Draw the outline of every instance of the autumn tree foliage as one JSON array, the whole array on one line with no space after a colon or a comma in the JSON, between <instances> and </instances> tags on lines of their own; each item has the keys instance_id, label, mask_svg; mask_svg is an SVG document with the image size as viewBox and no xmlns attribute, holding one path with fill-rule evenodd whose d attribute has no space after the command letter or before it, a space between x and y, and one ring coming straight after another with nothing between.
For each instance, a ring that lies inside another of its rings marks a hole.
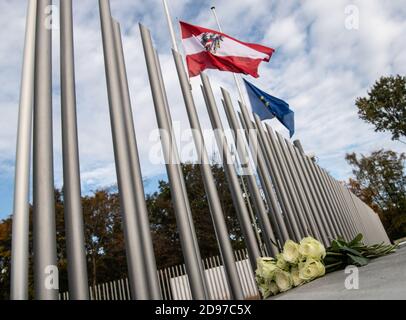
<instances>
[{"instance_id":1,"label":"autumn tree foliage","mask_svg":"<svg viewBox=\"0 0 406 320\"><path fill-rule=\"evenodd\" d=\"M386 131L391 132L393 140L397 140L406 143L401 139L406 137L406 77L398 75L396 76L382 77L376 82L368 93L366 97L361 97L356 100L356 104L360 118L375 126L375 131L381 132Z\"/></svg>"},{"instance_id":2,"label":"autumn tree foliage","mask_svg":"<svg viewBox=\"0 0 406 320\"><path fill-rule=\"evenodd\" d=\"M348 185L353 192L378 213L389 236L393 240L406 236L406 184L405 165L406 155L402 153L401 154L388 150L379 150L367 155L347 154L346 159L353 169L354 178L350 179Z\"/></svg>"}]
</instances>

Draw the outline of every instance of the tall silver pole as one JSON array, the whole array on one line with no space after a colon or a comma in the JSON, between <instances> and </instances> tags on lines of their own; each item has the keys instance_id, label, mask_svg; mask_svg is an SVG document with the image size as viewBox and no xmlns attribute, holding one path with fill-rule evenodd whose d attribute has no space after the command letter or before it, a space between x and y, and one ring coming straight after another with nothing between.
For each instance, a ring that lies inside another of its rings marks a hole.
<instances>
[{"instance_id":1,"label":"tall silver pole","mask_svg":"<svg viewBox=\"0 0 406 320\"><path fill-rule=\"evenodd\" d=\"M276 204L278 209L275 213L275 217L276 219L275 223L278 227L282 244L288 240L295 238L294 232L289 231L288 224L289 223L288 218L286 215L287 210L282 201L281 192L285 192L282 190L280 190L278 186L281 182L281 178L275 176L280 174L273 157L269 143L268 137L266 135L261 121L258 116L254 114L255 123L252 124L257 131L259 135L260 141L260 145L263 150L264 159L272 179L276 194L279 200ZM246 122L242 119L242 123Z\"/></svg>"},{"instance_id":2,"label":"tall silver pole","mask_svg":"<svg viewBox=\"0 0 406 320\"><path fill-rule=\"evenodd\" d=\"M328 198L332 205L334 216L337 222L339 228L344 238L349 238L347 231L341 217L341 209L335 199L331 189L328 184L325 175L324 171L318 165L314 163L314 165L319 174L323 187L324 188Z\"/></svg>"},{"instance_id":3,"label":"tall silver pole","mask_svg":"<svg viewBox=\"0 0 406 320\"><path fill-rule=\"evenodd\" d=\"M157 71L162 93L164 99L164 103L168 128L173 129L172 122L173 124L172 118L169 107L165 86L163 79L160 61L158 55L157 50L154 50L155 62L157 67ZM194 225L192 213L189 201L185 201L190 228L192 233L195 250L197 257L201 257L200 250ZM181 164L176 166L181 184L182 191L183 195L183 199L188 199L187 190L182 170L181 161L175 161L175 163ZM203 281L206 296L208 296L208 290L203 263L200 263L199 266ZM174 135L172 140L173 146L176 146L176 141ZM173 153L174 157L178 154Z\"/></svg>"},{"instance_id":4,"label":"tall silver pole","mask_svg":"<svg viewBox=\"0 0 406 320\"><path fill-rule=\"evenodd\" d=\"M329 227L330 233L330 238L336 238L339 234L336 224L334 223L330 214L330 210L324 197L324 195L312 167L310 163L311 161L306 155L301 144L299 140L293 142L301 156L300 158L305 169L307 175L310 179L310 181L313 187L313 190L317 199L316 205L318 203L320 207L319 209L321 213Z\"/></svg>"},{"instance_id":5,"label":"tall silver pole","mask_svg":"<svg viewBox=\"0 0 406 320\"><path fill-rule=\"evenodd\" d=\"M12 232L11 271L11 277L10 300L28 300L28 268L29 262L28 258L29 244L29 194L30 172L30 155L31 151L33 99L34 85L35 42L37 7L37 0L29 0L28 5L26 24L24 52L21 82L17 138L14 195Z\"/></svg>"},{"instance_id":6,"label":"tall silver pole","mask_svg":"<svg viewBox=\"0 0 406 320\"><path fill-rule=\"evenodd\" d=\"M158 125L161 131L161 138L164 155L171 188L171 194L173 201L184 258L193 298L201 300L206 298L205 285L205 281L201 272L201 260L195 249L193 233L190 226L191 221L189 220L186 203L187 199L184 198L184 194L182 190L181 179L177 166L180 166L176 146L173 142L173 135L165 109L165 101L159 79L154 50L149 30L140 24L141 35L151 88Z\"/></svg>"},{"instance_id":7,"label":"tall silver pole","mask_svg":"<svg viewBox=\"0 0 406 320\"><path fill-rule=\"evenodd\" d=\"M347 216L347 210L349 213L349 208L347 202L342 200L339 193L337 191L335 187L335 184L336 180L328 174L326 170L322 169L323 173L324 174L327 181L327 183L330 187L331 192L335 198L340 210L338 213L340 215L341 221L346 232L349 240L352 239L352 233L351 228L348 217Z\"/></svg>"},{"instance_id":8,"label":"tall silver pole","mask_svg":"<svg viewBox=\"0 0 406 320\"><path fill-rule=\"evenodd\" d=\"M208 77L202 72L201 77L203 85L202 90L213 129L215 132L215 136L217 144L222 156L223 162L223 166L229 185L232 198L238 217L248 252L250 262L254 271L256 268L256 259L261 256L260 249L256 241L255 233L254 233L247 208L243 196L238 177L233 164L231 154L224 136L224 130L218 111L215 100Z\"/></svg>"},{"instance_id":9,"label":"tall silver pole","mask_svg":"<svg viewBox=\"0 0 406 320\"><path fill-rule=\"evenodd\" d=\"M345 196L343 195L341 187L341 183L334 179L332 181L337 194L340 199L340 201L345 204L344 205L346 209L345 213L348 225L350 230L351 236L352 238L356 236L357 234L354 221L353 219L353 215L352 211L351 206L346 200Z\"/></svg>"},{"instance_id":10,"label":"tall silver pole","mask_svg":"<svg viewBox=\"0 0 406 320\"><path fill-rule=\"evenodd\" d=\"M320 178L320 176L316 170L316 166L314 162L307 156L303 154L303 158L305 163L308 167L308 169L312 176L314 180L320 195L321 202L324 207L326 214L327 219L334 230L336 237L342 235L342 232L336 219L334 210L330 202Z\"/></svg>"},{"instance_id":11,"label":"tall silver pole","mask_svg":"<svg viewBox=\"0 0 406 320\"><path fill-rule=\"evenodd\" d=\"M360 203L359 202L363 203L359 198L352 194L348 189L343 186L341 186L342 191L347 200L347 201L352 207L353 208L352 213L353 216L358 223L358 232L365 233L365 231L366 231L362 222L361 214L356 202ZM358 200L360 201L355 201Z\"/></svg>"},{"instance_id":12,"label":"tall silver pole","mask_svg":"<svg viewBox=\"0 0 406 320\"><path fill-rule=\"evenodd\" d=\"M150 225L147 207L145 199L145 195L140 164L136 137L135 132L131 102L123 48L120 26L117 22L113 21L114 37L119 73L121 91L125 124L128 142L128 151L130 156L130 160L132 172L132 178L135 192L134 196L139 220L139 224L144 253L148 282L148 286L150 293L150 298L156 300L161 299L161 291L159 287L156 262L152 240Z\"/></svg>"},{"instance_id":13,"label":"tall silver pole","mask_svg":"<svg viewBox=\"0 0 406 320\"><path fill-rule=\"evenodd\" d=\"M232 105L230 94L225 89L221 88L224 100L224 106L230 126L234 131L235 140L241 163L247 162L247 172L246 177L251 197L252 196L257 215L260 223L264 240L268 253L274 256L279 253L278 247L276 245L276 239L273 231L271 225L266 208L265 209L264 201L261 195L256 181L254 169L251 165L248 154L244 150L246 146L244 142L243 136L241 136L241 129L237 121L234 109ZM273 214L277 214L275 211Z\"/></svg>"},{"instance_id":14,"label":"tall silver pole","mask_svg":"<svg viewBox=\"0 0 406 320\"><path fill-rule=\"evenodd\" d=\"M306 200L294 167L293 162L287 150L287 146L286 146L288 142L282 136L279 132L275 131L280 148L282 152L282 156L285 160L289 174L289 175L294 192L295 190L294 197L299 207L301 207L303 213L304 219L307 224L308 228L308 232L309 232L315 237L320 238L314 218L314 217Z\"/></svg>"},{"instance_id":15,"label":"tall silver pole","mask_svg":"<svg viewBox=\"0 0 406 320\"><path fill-rule=\"evenodd\" d=\"M272 128L265 122L266 131L266 135L268 138L270 147L270 154L272 154L275 160L277 169L275 170L279 170L281 177L283 177L282 181L280 184L281 191L282 189L286 195L287 200L282 202L286 212L292 212L292 214L288 215L291 224L296 223L301 234L299 240L307 234L307 232L304 228L303 224L299 219L297 212L293 203L293 192L289 188L288 182L289 178L286 165L282 156L282 151L279 144L277 142ZM272 156L269 157L272 159Z\"/></svg>"},{"instance_id":16,"label":"tall silver pole","mask_svg":"<svg viewBox=\"0 0 406 320\"><path fill-rule=\"evenodd\" d=\"M243 92L241 88L238 76L234 73L233 74L234 80L239 94L240 100L245 105L246 105L245 96L244 98ZM211 9L215 19L217 25L220 32L223 32L222 29L221 25L219 21L218 17L216 13L216 8L213 6Z\"/></svg>"},{"instance_id":17,"label":"tall silver pole","mask_svg":"<svg viewBox=\"0 0 406 320\"><path fill-rule=\"evenodd\" d=\"M209 157L208 157L200 123L196 109L188 80L187 75L183 66L181 55L173 49L174 58L182 91L187 112L196 148L198 153L200 166L204 185L208 199L210 209L210 213L212 218L217 239L224 264L232 298L240 300L243 299L243 295L241 283L238 275L233 252L220 200L210 165Z\"/></svg>"},{"instance_id":18,"label":"tall silver pole","mask_svg":"<svg viewBox=\"0 0 406 320\"><path fill-rule=\"evenodd\" d=\"M324 231L326 239L326 246L330 245L330 240L335 236L334 232L328 222L326 216L326 211L322 209L322 204L320 204L320 199L318 194L316 190L317 187L314 182L313 178L308 171L303 159L304 155L304 152L299 140L296 140L290 147L294 160L295 158L299 169L298 169L302 174L304 178L304 182L306 186L304 188L305 192L309 194L308 197L310 205L311 203L314 206L319 218L321 221L320 225L323 227L319 227ZM301 147L297 147L298 144Z\"/></svg>"},{"instance_id":19,"label":"tall silver pole","mask_svg":"<svg viewBox=\"0 0 406 320\"><path fill-rule=\"evenodd\" d=\"M348 189L344 187L341 183L337 182L337 187L342 197L347 203L349 207L349 216L351 223L353 231L353 234L356 235L358 234L357 225L356 211L354 207L354 202L352 201L353 197L351 196L352 194ZM350 194L349 200L347 200L346 194Z\"/></svg>"},{"instance_id":20,"label":"tall silver pole","mask_svg":"<svg viewBox=\"0 0 406 320\"><path fill-rule=\"evenodd\" d=\"M343 195L346 200L348 195L349 195L349 200L347 200L350 204L351 205L352 204L351 216L353 225L354 227L354 233L357 234L360 232L359 227L359 213L357 209L356 211L355 199L360 199L353 194L353 193L343 186L341 184L340 188Z\"/></svg>"},{"instance_id":21,"label":"tall silver pole","mask_svg":"<svg viewBox=\"0 0 406 320\"><path fill-rule=\"evenodd\" d=\"M177 44L174 30L167 1L163 0L163 4L167 23L169 30L172 46L173 50L177 53L179 52ZM169 126L172 127L172 121L164 83L163 84L163 80L161 68L157 52L155 51L156 62L158 69L158 74L162 89L165 101L165 107L167 115L169 122ZM200 257L200 251L193 222L193 219L189 201L186 202L187 211L194 242L196 254ZM179 173L183 195L186 200L188 198L187 191L185 183L181 166L177 166ZM205 281L204 269L203 264L199 264L200 270L202 274L203 280ZM208 290L206 282L204 281L205 291L208 297ZM179 68L180 66L184 70L183 62L181 58Z\"/></svg>"},{"instance_id":22,"label":"tall silver pole","mask_svg":"<svg viewBox=\"0 0 406 320\"><path fill-rule=\"evenodd\" d=\"M48 17L46 9L52 4L52 0L39 0L37 8L35 73L34 108L34 136L33 159L33 201L34 205L33 216L34 269L34 276L35 298L39 300L58 300L58 288L56 283L52 284L51 279L57 280L55 272L57 267L56 234L54 192L53 159L52 107L52 26L46 24Z\"/></svg>"},{"instance_id":23,"label":"tall silver pole","mask_svg":"<svg viewBox=\"0 0 406 320\"><path fill-rule=\"evenodd\" d=\"M256 141L259 132L260 143L259 144L259 149L255 150L254 146L250 145L251 149L251 153L257 156L257 161L259 176L267 201L271 206L275 214L280 212L278 204L276 191L278 192L277 188L275 187L278 182L275 172L272 172L265 159L266 147L262 138L260 129L257 127L256 123L252 122L247 108L244 104L240 102L240 108L243 120L242 123L246 132L247 132L250 141ZM280 223L280 228L283 229L283 225L284 224ZM284 207L287 207L286 203Z\"/></svg>"},{"instance_id":24,"label":"tall silver pole","mask_svg":"<svg viewBox=\"0 0 406 320\"><path fill-rule=\"evenodd\" d=\"M74 59L73 28L72 5L72 0L63 0L60 4L60 24L61 38L60 42L61 68L61 97L62 119L62 145L63 149L64 203L67 253L69 292L69 296L71 300L89 300L87 269L84 236L83 216L82 212L79 159L77 127Z\"/></svg>"},{"instance_id":25,"label":"tall silver pole","mask_svg":"<svg viewBox=\"0 0 406 320\"><path fill-rule=\"evenodd\" d=\"M145 259L139 225L140 223L134 195L137 191L134 187L132 180L132 169L129 154L127 149L128 141L123 109L123 101L121 91L119 71L117 63L117 56L114 43L114 33L109 0L99 0L100 14L101 21L106 75L109 100L110 116L117 176L123 222L128 271L132 297L141 300L150 298L145 267Z\"/></svg>"},{"instance_id":26,"label":"tall silver pole","mask_svg":"<svg viewBox=\"0 0 406 320\"><path fill-rule=\"evenodd\" d=\"M261 249L265 247L259 233L260 229L258 228L252 207L251 202L247 201L247 207L249 211L251 218L254 223L254 229L256 233L258 241L260 245ZM243 192L244 192L248 201L251 197L247 191L246 182L243 175L239 175ZM284 239L281 235L280 229L278 224L275 220L271 214L271 221L274 225L276 234L278 239ZM236 111L239 121L240 127L245 128L245 123L242 117L240 112ZM273 209L276 202L272 205L265 202L266 208L268 211ZM262 197L264 197L268 202L266 194L264 190L259 189ZM244 131L246 140L249 140L248 132ZM280 240L281 242L278 246L282 247L282 241L284 244L284 240ZM224 103L223 99L222 101L223 105Z\"/></svg>"},{"instance_id":27,"label":"tall silver pole","mask_svg":"<svg viewBox=\"0 0 406 320\"><path fill-rule=\"evenodd\" d=\"M314 161L309 158L307 158L307 160L310 166L313 170L317 181L318 181L319 186L327 206L328 206L330 214L330 217L339 235L344 237L346 235L345 234L341 225L337 217L337 210L334 205L324 181L320 172L320 168L319 167Z\"/></svg>"},{"instance_id":28,"label":"tall silver pole","mask_svg":"<svg viewBox=\"0 0 406 320\"><path fill-rule=\"evenodd\" d=\"M179 52L177 44L174 30L171 17L170 14L169 8L166 0L163 0L163 4L166 18L169 31L171 39L172 47L176 52Z\"/></svg>"},{"instance_id":29,"label":"tall silver pole","mask_svg":"<svg viewBox=\"0 0 406 320\"><path fill-rule=\"evenodd\" d=\"M298 158L293 146L289 143L286 143L286 146L289 153L297 174L300 182L302 191L306 198L308 204L316 222L318 231L320 233L321 239L326 246L329 246L330 242L327 233L328 227L324 223L316 206L316 204L312 197L311 192L311 188L309 184L309 180L306 178L304 170L300 167L300 161Z\"/></svg>"},{"instance_id":30,"label":"tall silver pole","mask_svg":"<svg viewBox=\"0 0 406 320\"><path fill-rule=\"evenodd\" d=\"M294 237L295 240L300 241L303 235L296 220L291 204L288 198L287 192L284 192L284 186L282 180L283 180L281 175L282 171L279 171L273 157L270 157L272 170L269 172L271 172L277 194L281 203L283 203L283 207L286 209L284 213L288 215L291 228L292 228L293 232L294 233L289 236ZM246 123L251 129L253 125L252 123L247 110L244 110L245 106L240 105L243 112L243 115ZM261 124L259 121L256 129L260 132L259 126ZM263 144L263 148L266 148L265 144ZM274 156L279 154L275 152ZM282 160L278 158L279 162ZM275 148L275 146L272 147Z\"/></svg>"}]
</instances>

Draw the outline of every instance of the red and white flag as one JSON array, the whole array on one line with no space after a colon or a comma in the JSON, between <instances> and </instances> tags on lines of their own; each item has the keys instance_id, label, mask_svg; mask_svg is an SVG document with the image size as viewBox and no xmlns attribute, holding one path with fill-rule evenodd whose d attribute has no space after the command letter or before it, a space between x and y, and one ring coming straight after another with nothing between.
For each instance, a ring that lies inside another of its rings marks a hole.
<instances>
[{"instance_id":1,"label":"red and white flag","mask_svg":"<svg viewBox=\"0 0 406 320\"><path fill-rule=\"evenodd\" d=\"M212 30L182 22L181 23L182 41L186 55L186 59L190 78L196 76L206 69L215 69L237 73L248 74L256 78L259 78L258 71L259 64L263 61L269 61L274 51L274 49L260 45L242 42L225 34L218 31Z\"/></svg>"}]
</instances>

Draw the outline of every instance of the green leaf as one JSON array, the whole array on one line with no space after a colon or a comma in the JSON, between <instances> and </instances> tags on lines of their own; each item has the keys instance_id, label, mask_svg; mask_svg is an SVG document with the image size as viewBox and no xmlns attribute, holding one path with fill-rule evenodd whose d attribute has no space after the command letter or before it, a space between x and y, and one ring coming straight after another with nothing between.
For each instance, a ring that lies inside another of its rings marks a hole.
<instances>
[{"instance_id":1,"label":"green leaf","mask_svg":"<svg viewBox=\"0 0 406 320\"><path fill-rule=\"evenodd\" d=\"M364 266L368 264L369 263L369 259L361 256L351 255L353 254L348 254L348 257L352 260L353 264L354 264L358 266Z\"/></svg>"},{"instance_id":2,"label":"green leaf","mask_svg":"<svg viewBox=\"0 0 406 320\"><path fill-rule=\"evenodd\" d=\"M349 244L350 248L351 247L362 244L361 242L363 238L363 236L361 233L357 235Z\"/></svg>"},{"instance_id":3,"label":"green leaf","mask_svg":"<svg viewBox=\"0 0 406 320\"><path fill-rule=\"evenodd\" d=\"M347 246L344 246L342 249L343 251L348 252L352 254L357 256L361 256L361 257L363 256L361 252Z\"/></svg>"},{"instance_id":4,"label":"green leaf","mask_svg":"<svg viewBox=\"0 0 406 320\"><path fill-rule=\"evenodd\" d=\"M334 251L340 251L341 247L342 249L342 244L337 240L333 240L331 245L331 249Z\"/></svg>"}]
</instances>

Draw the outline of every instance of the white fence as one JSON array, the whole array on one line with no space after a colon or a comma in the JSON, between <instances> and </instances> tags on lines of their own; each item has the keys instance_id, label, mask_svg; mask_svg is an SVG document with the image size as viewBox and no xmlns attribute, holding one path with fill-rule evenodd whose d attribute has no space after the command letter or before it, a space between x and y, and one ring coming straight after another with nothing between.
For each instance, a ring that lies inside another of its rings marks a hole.
<instances>
[{"instance_id":1,"label":"white fence","mask_svg":"<svg viewBox=\"0 0 406 320\"><path fill-rule=\"evenodd\" d=\"M182 264L157 270L163 300L192 300L191 292L185 266L186 265ZM211 300L225 300L230 299L230 294L229 287L225 273L224 267L219 256L203 259L208 293ZM131 295L127 278L114 281L104 283L89 287L90 295L91 300L131 300ZM255 281L254 273L247 257L247 249L234 251L238 274L242 284L245 299L259 299L259 294ZM60 300L69 300L69 295L67 291L59 295Z\"/></svg>"}]
</instances>

